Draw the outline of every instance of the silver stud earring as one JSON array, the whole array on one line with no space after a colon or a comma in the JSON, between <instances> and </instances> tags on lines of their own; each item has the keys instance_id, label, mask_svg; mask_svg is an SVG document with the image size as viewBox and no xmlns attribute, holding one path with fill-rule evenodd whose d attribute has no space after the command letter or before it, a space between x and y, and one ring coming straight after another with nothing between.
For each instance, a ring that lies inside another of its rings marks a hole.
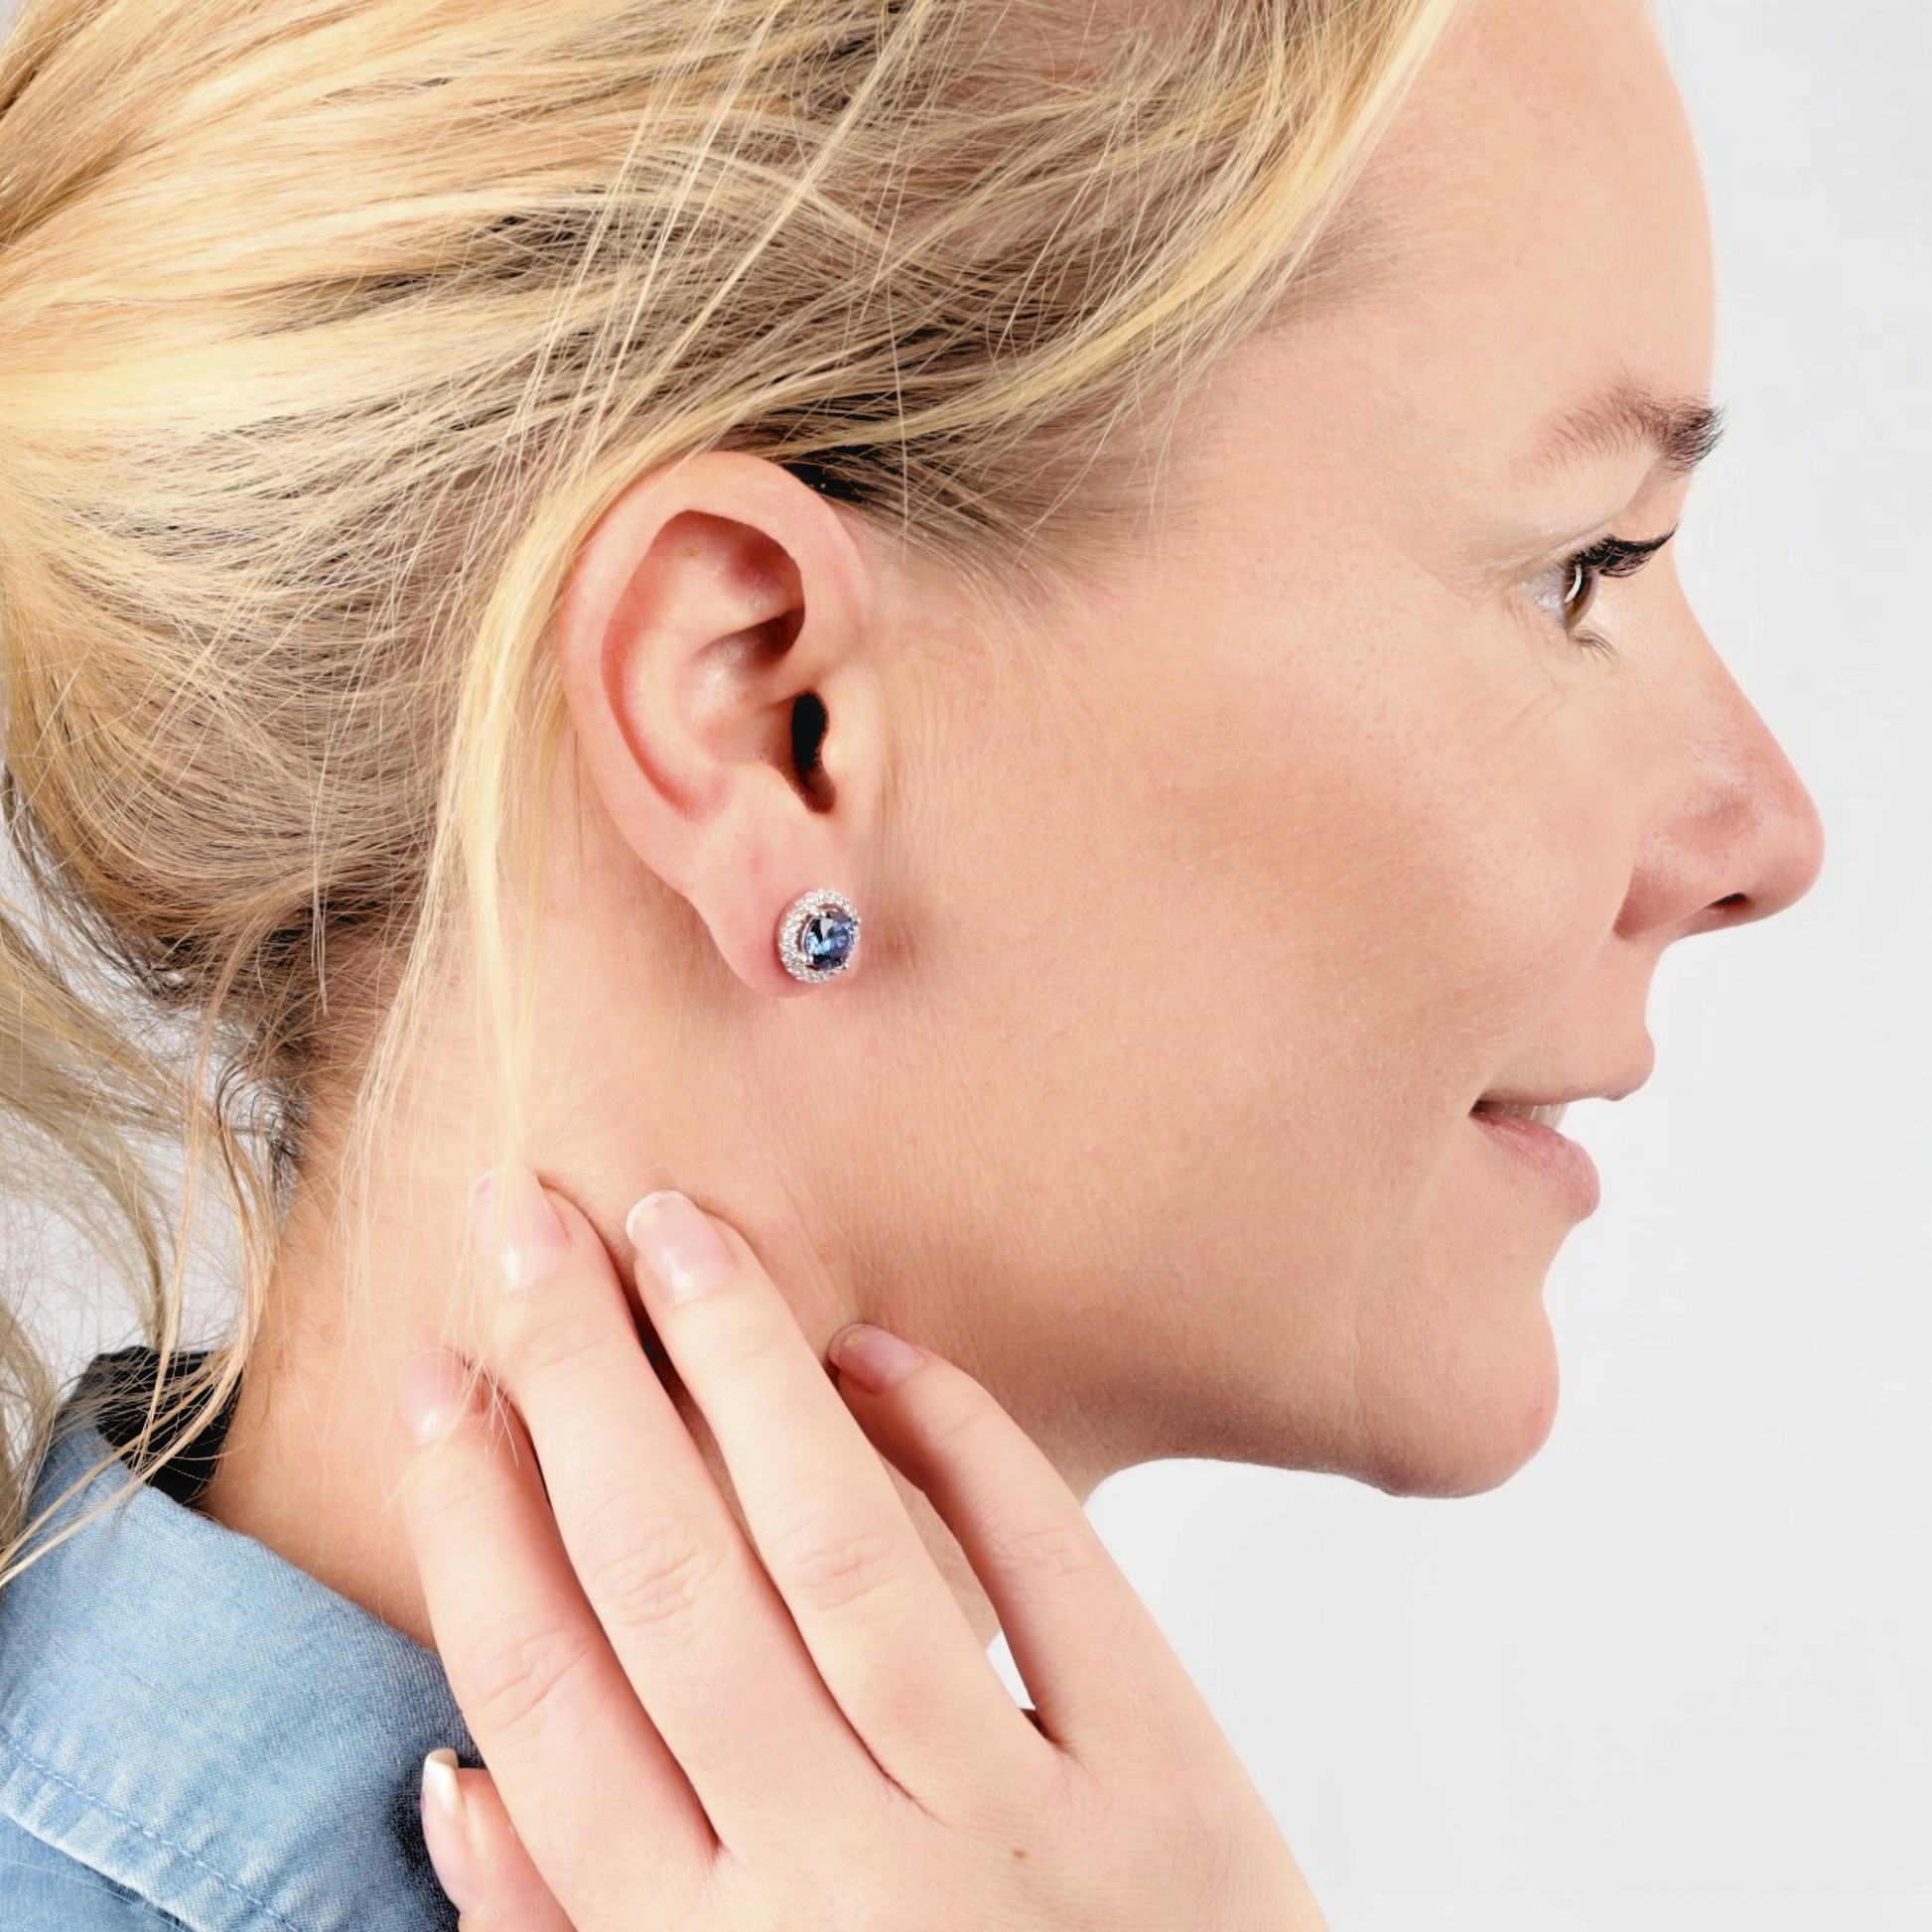
<instances>
[{"instance_id":1,"label":"silver stud earring","mask_svg":"<svg viewBox=\"0 0 1932 1932\"><path fill-rule=\"evenodd\" d=\"M793 978L808 984L820 984L850 969L857 960L861 919L852 901L836 892L822 889L803 894L786 908L777 925L777 948L783 964Z\"/></svg>"}]
</instances>

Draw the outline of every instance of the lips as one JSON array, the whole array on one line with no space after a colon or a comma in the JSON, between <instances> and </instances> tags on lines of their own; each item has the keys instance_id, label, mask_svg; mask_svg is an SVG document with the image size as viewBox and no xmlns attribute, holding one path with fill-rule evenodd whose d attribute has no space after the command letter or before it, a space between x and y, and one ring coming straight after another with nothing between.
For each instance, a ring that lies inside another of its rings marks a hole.
<instances>
[{"instance_id":1,"label":"lips","mask_svg":"<svg viewBox=\"0 0 1932 1932\"><path fill-rule=\"evenodd\" d=\"M1518 1173L1531 1175L1560 1195L1573 1219L1582 1221L1595 1211L1600 1199L1600 1182L1594 1165L1586 1151L1557 1130L1568 1109L1569 1101L1509 1096L1485 1096L1471 1109L1470 1119L1481 1131L1482 1139L1515 1167Z\"/></svg>"}]
</instances>

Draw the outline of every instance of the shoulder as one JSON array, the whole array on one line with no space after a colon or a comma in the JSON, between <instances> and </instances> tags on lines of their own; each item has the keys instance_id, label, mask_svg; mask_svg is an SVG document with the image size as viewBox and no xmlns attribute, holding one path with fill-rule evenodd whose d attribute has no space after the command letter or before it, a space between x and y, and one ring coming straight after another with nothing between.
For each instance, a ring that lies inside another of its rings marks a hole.
<instances>
[{"instance_id":1,"label":"shoulder","mask_svg":"<svg viewBox=\"0 0 1932 1932\"><path fill-rule=\"evenodd\" d=\"M98 1432L78 1430L57 1447L34 1493L50 1524L48 1545L0 1592L0 1816L14 1828L0 1843L0 1932L153 1932L182 1925L200 1932L421 1932L457 1918L434 1879L422 1842L416 1790L425 1752L449 1744L474 1762L474 1748L437 1657L260 1546L127 1476ZM278 1767L273 1778L245 1774L262 1764Z\"/></svg>"},{"instance_id":2,"label":"shoulder","mask_svg":"<svg viewBox=\"0 0 1932 1932\"><path fill-rule=\"evenodd\" d=\"M98 1873L0 1815L0 1920L10 1932L180 1932L180 1922L156 1909L133 1892Z\"/></svg>"}]
</instances>

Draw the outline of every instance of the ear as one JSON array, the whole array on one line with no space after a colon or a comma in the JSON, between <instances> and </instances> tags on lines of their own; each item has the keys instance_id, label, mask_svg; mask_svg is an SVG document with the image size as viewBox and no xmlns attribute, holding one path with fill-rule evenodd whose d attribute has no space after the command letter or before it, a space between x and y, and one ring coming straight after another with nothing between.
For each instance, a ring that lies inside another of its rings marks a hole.
<instances>
[{"instance_id":1,"label":"ear","mask_svg":"<svg viewBox=\"0 0 1932 1932\"><path fill-rule=\"evenodd\" d=\"M775 947L779 915L803 892L830 887L866 909L877 803L882 793L881 705L870 646L871 584L867 560L835 507L777 465L745 455L712 451L640 479L605 513L578 553L554 628L554 644L581 767L621 838L646 868L692 903L729 967L754 991L778 998L814 990L787 974Z\"/></svg>"}]
</instances>

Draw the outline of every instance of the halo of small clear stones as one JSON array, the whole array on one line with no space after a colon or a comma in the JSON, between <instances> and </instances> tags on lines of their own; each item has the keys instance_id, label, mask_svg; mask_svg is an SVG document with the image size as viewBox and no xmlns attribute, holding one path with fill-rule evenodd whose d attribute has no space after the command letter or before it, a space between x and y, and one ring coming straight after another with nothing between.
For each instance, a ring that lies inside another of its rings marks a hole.
<instances>
[{"instance_id":1,"label":"halo of small clear stones","mask_svg":"<svg viewBox=\"0 0 1932 1932\"><path fill-rule=\"evenodd\" d=\"M808 984L820 984L850 969L857 960L860 942L860 915L850 900L834 891L818 890L801 895L786 909L779 922L778 949L782 963L793 978ZM853 936L850 950L842 961L827 969L815 965L802 947L802 932L811 919L828 912L851 923Z\"/></svg>"}]
</instances>

